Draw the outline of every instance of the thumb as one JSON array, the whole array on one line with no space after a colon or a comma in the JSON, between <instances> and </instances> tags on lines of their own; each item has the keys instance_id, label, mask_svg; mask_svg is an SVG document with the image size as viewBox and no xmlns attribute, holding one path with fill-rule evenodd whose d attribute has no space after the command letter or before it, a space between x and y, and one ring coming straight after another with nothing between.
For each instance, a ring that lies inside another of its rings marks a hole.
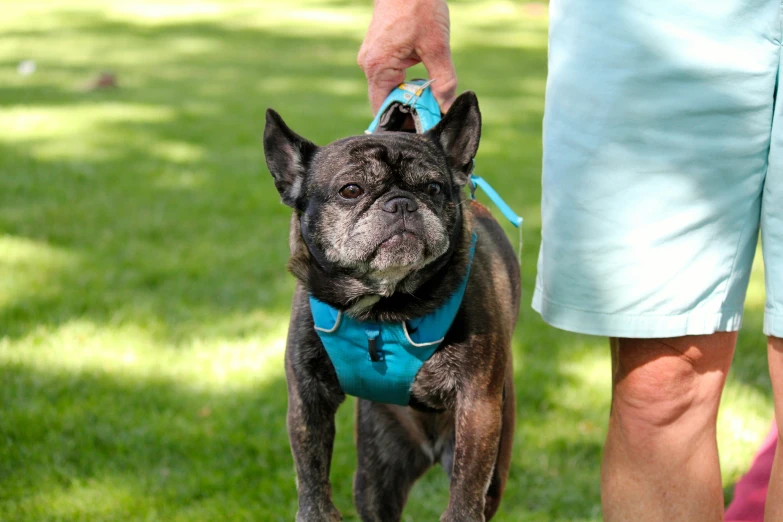
<instances>
[{"instance_id":1,"label":"thumb","mask_svg":"<svg viewBox=\"0 0 783 522\"><path fill-rule=\"evenodd\" d=\"M427 70L430 79L436 80L431 86L434 95L440 106L441 112L446 113L456 97L457 79L456 72L451 57L451 52L447 49L443 52L434 54L432 53L423 53L422 62Z\"/></svg>"}]
</instances>

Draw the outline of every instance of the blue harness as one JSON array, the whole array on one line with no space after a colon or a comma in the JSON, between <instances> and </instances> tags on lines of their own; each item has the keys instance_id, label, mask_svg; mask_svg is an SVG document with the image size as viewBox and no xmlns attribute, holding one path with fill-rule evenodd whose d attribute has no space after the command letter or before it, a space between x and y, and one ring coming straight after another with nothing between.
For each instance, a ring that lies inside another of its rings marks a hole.
<instances>
[{"instance_id":1,"label":"blue harness","mask_svg":"<svg viewBox=\"0 0 783 522\"><path fill-rule=\"evenodd\" d=\"M357 320L310 296L310 306L315 328L334 367L342 390L347 394L382 403L408 405L410 401L410 389L421 367L434 353L450 328L462 303L478 238L474 232L470 249L468 270L460 286L444 304L429 314L400 323L382 323ZM421 133L436 125L440 119L440 109L428 85L432 82L416 80L399 85L387 98L366 133L374 133L392 105L403 106L413 113L417 131ZM522 221L483 178L471 174L471 197L478 185L485 191L501 211L518 228Z\"/></svg>"},{"instance_id":2,"label":"blue harness","mask_svg":"<svg viewBox=\"0 0 783 522\"><path fill-rule=\"evenodd\" d=\"M465 278L457 290L442 306L425 316L398 323L378 323L366 321L361 322L312 297L310 303L315 328L334 366L342 389L347 394L379 402L403 405L408 405L410 398L410 388L420 368L434 353L450 328L461 304L467 284L470 266ZM477 237L474 233L470 253L470 265L473 259Z\"/></svg>"}]
</instances>

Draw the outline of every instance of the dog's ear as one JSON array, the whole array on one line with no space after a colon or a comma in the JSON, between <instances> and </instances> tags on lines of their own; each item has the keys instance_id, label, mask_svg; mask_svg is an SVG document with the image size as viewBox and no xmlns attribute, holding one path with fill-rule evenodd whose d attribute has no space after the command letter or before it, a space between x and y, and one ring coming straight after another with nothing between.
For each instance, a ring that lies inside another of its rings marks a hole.
<instances>
[{"instance_id":1,"label":"dog's ear","mask_svg":"<svg viewBox=\"0 0 783 522\"><path fill-rule=\"evenodd\" d=\"M317 150L317 146L293 132L285 123L277 112L269 108L266 113L266 122L264 132L264 151L268 168L274 179L275 185L282 198L282 202L288 206L295 207L296 202L301 193L307 169L310 161Z\"/></svg>"},{"instance_id":2,"label":"dog's ear","mask_svg":"<svg viewBox=\"0 0 783 522\"><path fill-rule=\"evenodd\" d=\"M450 167L454 175L454 182L463 187L467 182L473 168L473 161L478 149L481 131L481 117L476 95L471 91L466 91L457 98L447 113L439 123L425 134L432 140L440 145L445 153Z\"/></svg>"}]
</instances>

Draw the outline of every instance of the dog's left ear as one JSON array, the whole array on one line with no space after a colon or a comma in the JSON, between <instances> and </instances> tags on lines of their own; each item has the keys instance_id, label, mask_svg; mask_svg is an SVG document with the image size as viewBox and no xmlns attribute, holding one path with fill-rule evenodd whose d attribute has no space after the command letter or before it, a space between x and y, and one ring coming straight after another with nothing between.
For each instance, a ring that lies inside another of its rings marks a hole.
<instances>
[{"instance_id":1,"label":"dog's left ear","mask_svg":"<svg viewBox=\"0 0 783 522\"><path fill-rule=\"evenodd\" d=\"M464 186L468 180L468 176L472 173L473 161L478 149L481 131L481 118L476 95L471 91L466 91L457 98L441 121L425 134L432 140L440 145L445 153L454 176L455 183L460 186Z\"/></svg>"},{"instance_id":2,"label":"dog's left ear","mask_svg":"<svg viewBox=\"0 0 783 522\"><path fill-rule=\"evenodd\" d=\"M285 123L277 112L269 108L266 113L266 122L263 139L265 156L268 168L274 179L275 185L282 198L282 203L295 208L296 202L302 191L307 168L312 157L317 150L317 146L293 132Z\"/></svg>"}]
</instances>

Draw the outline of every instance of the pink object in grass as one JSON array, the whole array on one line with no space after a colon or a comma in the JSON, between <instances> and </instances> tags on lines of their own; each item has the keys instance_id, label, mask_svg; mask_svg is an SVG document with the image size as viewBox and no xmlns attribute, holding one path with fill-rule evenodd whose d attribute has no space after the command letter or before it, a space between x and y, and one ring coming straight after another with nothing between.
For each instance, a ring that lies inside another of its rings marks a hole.
<instances>
[{"instance_id":1,"label":"pink object in grass","mask_svg":"<svg viewBox=\"0 0 783 522\"><path fill-rule=\"evenodd\" d=\"M777 442L777 425L773 422L772 428L758 451L748 472L735 484L734 499L727 509L725 516L725 522L763 522L765 501Z\"/></svg>"}]
</instances>

